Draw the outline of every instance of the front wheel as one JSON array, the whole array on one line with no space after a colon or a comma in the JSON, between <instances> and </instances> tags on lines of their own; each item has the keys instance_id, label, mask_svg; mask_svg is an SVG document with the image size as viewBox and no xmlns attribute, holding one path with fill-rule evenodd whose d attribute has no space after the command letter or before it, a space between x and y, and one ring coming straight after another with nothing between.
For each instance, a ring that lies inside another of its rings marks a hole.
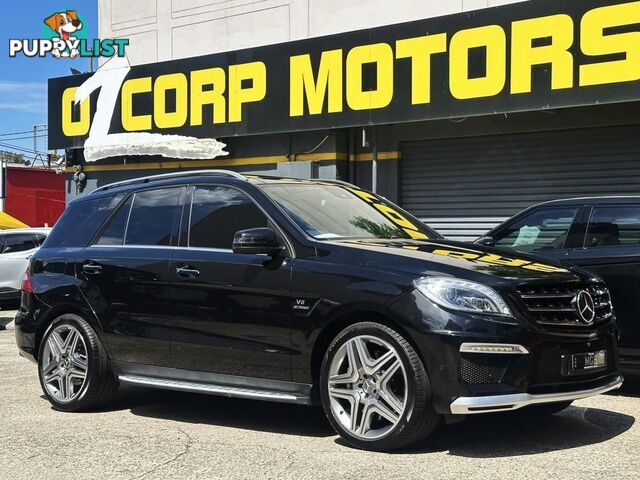
<instances>
[{"instance_id":1,"label":"front wheel","mask_svg":"<svg viewBox=\"0 0 640 480\"><path fill-rule=\"evenodd\" d=\"M324 410L333 427L345 441L358 448L379 451L389 451L405 447L426 437L436 426L440 417L432 409L430 384L424 365L410 343L394 330L381 324L369 322L363 322L351 326L342 331L333 341L326 352L321 371L321 394Z\"/></svg>"},{"instance_id":2,"label":"front wheel","mask_svg":"<svg viewBox=\"0 0 640 480\"><path fill-rule=\"evenodd\" d=\"M118 385L111 371L106 353L95 331L87 321L77 315L66 314L55 319L43 337L39 348L38 365L39 377L42 389L46 397L55 408L65 411L74 411L94 407L109 400L116 392Z\"/></svg>"}]
</instances>

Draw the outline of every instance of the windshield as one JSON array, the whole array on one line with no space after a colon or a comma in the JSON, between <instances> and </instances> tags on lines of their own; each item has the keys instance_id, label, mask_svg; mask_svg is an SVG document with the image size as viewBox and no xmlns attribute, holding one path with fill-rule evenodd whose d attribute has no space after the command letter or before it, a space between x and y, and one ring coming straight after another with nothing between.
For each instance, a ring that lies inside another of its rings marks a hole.
<instances>
[{"instance_id":1,"label":"windshield","mask_svg":"<svg viewBox=\"0 0 640 480\"><path fill-rule=\"evenodd\" d=\"M284 209L295 223L309 235L317 239L418 239L441 238L438 234L398 207L373 194L358 189L335 185L311 183L287 184L278 184L260 185L264 192Z\"/></svg>"}]
</instances>

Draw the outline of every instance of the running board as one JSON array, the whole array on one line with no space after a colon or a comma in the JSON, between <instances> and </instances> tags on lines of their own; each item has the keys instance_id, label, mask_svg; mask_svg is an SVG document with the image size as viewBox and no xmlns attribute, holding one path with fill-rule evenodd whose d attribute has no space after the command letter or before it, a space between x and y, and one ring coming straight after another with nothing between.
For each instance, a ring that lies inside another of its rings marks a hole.
<instances>
[{"instance_id":1,"label":"running board","mask_svg":"<svg viewBox=\"0 0 640 480\"><path fill-rule=\"evenodd\" d=\"M308 397L295 395L290 393L256 389L237 386L231 386L161 378L136 375L123 374L118 376L118 380L125 384L154 388L207 394L269 401L303 404L309 404L310 400Z\"/></svg>"}]
</instances>

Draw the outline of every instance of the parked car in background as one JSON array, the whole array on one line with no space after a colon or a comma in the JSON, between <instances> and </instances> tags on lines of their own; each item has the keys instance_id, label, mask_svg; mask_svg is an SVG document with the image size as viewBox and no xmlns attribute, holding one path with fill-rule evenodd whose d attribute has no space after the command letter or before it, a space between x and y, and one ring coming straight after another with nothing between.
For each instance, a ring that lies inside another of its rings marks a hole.
<instances>
[{"instance_id":1,"label":"parked car in background","mask_svg":"<svg viewBox=\"0 0 640 480\"><path fill-rule=\"evenodd\" d=\"M22 280L30 258L38 249L47 237L51 229L49 228L27 228L24 229L0 230L0 306L13 305L17 305L20 299L20 288Z\"/></svg>"},{"instance_id":2,"label":"parked car in background","mask_svg":"<svg viewBox=\"0 0 640 480\"><path fill-rule=\"evenodd\" d=\"M580 266L601 276L610 290L616 318L621 329L620 348L621 371L630 374L640 374L640 196L604 197L580 198L551 201L532 206L496 227L475 243L509 249L557 260L566 265ZM563 310L576 307L575 299L571 299L571 305L559 304L552 307L548 314L560 315Z\"/></svg>"},{"instance_id":3,"label":"parked car in background","mask_svg":"<svg viewBox=\"0 0 640 480\"><path fill-rule=\"evenodd\" d=\"M527 408L532 414L548 415L568 407L572 401L618 388L623 381L617 370L617 334L608 293L601 279L590 273L519 254L511 256L492 248L448 241L403 210L376 195L347 183L250 176L224 171L196 171L156 176L104 186L70 204L41 249L35 254L23 282L21 307L15 319L15 338L22 355L37 362L42 391L55 408L66 411L88 409L108 400L119 383L300 404L321 403L332 426L350 445L373 450L393 450L421 440L432 432L443 415L461 416ZM532 306L539 300L553 302L546 290L577 291L581 301L591 301L589 310L573 311L564 318L547 320Z\"/></svg>"}]
</instances>

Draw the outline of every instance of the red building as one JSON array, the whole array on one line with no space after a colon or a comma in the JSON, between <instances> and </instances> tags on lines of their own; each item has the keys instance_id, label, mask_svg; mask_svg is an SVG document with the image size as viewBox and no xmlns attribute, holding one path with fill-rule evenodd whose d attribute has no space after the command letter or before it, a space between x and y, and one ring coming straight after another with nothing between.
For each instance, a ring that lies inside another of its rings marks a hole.
<instances>
[{"instance_id":1,"label":"red building","mask_svg":"<svg viewBox=\"0 0 640 480\"><path fill-rule=\"evenodd\" d=\"M15 218L32 227L53 226L66 207L64 184L64 175L59 175L53 170L34 168L16 167L8 166L6 174L6 195L4 211Z\"/></svg>"}]
</instances>

